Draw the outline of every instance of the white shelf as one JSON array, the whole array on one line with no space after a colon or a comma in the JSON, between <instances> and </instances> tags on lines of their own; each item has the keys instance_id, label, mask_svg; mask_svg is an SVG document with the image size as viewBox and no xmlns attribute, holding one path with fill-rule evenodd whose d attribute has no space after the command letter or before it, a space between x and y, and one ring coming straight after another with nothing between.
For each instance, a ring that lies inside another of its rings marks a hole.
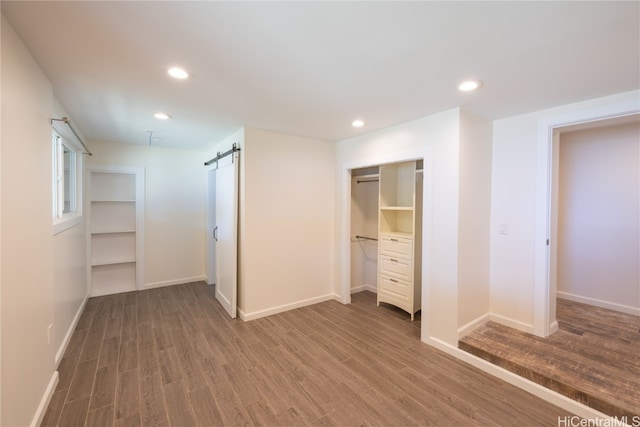
<instances>
[{"instance_id":1,"label":"white shelf","mask_svg":"<svg viewBox=\"0 0 640 427\"><path fill-rule=\"evenodd\" d=\"M91 200L91 203L134 203L137 201L134 199L106 199L102 200Z\"/></svg>"},{"instance_id":2,"label":"white shelf","mask_svg":"<svg viewBox=\"0 0 640 427\"><path fill-rule=\"evenodd\" d=\"M92 262L92 267L97 267L109 265L124 264L130 263L134 263L136 262L135 258L129 258L127 259L122 259L118 260L118 259L100 261L96 261Z\"/></svg>"},{"instance_id":3,"label":"white shelf","mask_svg":"<svg viewBox=\"0 0 640 427\"><path fill-rule=\"evenodd\" d=\"M381 210L398 211L413 211L414 209L413 207L399 206L381 206L380 208Z\"/></svg>"},{"instance_id":4,"label":"white shelf","mask_svg":"<svg viewBox=\"0 0 640 427\"><path fill-rule=\"evenodd\" d=\"M136 229L120 229L108 230L104 229L106 230L96 230L91 232L91 235L113 234L121 234L132 233L136 233Z\"/></svg>"}]
</instances>

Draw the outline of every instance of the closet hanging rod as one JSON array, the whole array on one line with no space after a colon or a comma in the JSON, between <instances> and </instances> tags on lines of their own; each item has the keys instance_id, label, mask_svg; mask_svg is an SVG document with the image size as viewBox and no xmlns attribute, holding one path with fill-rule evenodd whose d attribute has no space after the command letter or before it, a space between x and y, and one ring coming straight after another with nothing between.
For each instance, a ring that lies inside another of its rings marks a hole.
<instances>
[{"instance_id":1,"label":"closet hanging rod","mask_svg":"<svg viewBox=\"0 0 640 427\"><path fill-rule=\"evenodd\" d=\"M378 179L364 179L362 180L356 180L357 185L358 184L360 183L373 182L377 182L380 180Z\"/></svg>"},{"instance_id":2,"label":"closet hanging rod","mask_svg":"<svg viewBox=\"0 0 640 427\"><path fill-rule=\"evenodd\" d=\"M217 162L221 159L229 155L238 151L240 151L240 147L237 147L236 143L233 143L232 148L227 151L223 153L218 152L216 156L210 160L204 163L205 166L209 166L211 164L215 162Z\"/></svg>"},{"instance_id":3,"label":"closet hanging rod","mask_svg":"<svg viewBox=\"0 0 640 427\"><path fill-rule=\"evenodd\" d=\"M357 239L370 240L375 241L379 241L377 240L379 239L370 237L357 235L354 237Z\"/></svg>"},{"instance_id":4,"label":"closet hanging rod","mask_svg":"<svg viewBox=\"0 0 640 427\"><path fill-rule=\"evenodd\" d=\"M92 156L91 152L82 140L78 134L72 126L69 118L65 116L59 119L53 118L52 117L51 122L56 121L60 121L65 123L70 129L74 135L78 140L84 149L86 151L82 154L88 154L86 155Z\"/></svg>"}]
</instances>

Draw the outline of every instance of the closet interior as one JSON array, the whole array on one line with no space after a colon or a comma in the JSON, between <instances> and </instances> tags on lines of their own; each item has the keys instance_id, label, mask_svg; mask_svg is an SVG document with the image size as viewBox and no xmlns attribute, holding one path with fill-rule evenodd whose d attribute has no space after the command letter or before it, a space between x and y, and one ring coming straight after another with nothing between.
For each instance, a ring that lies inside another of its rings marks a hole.
<instances>
[{"instance_id":1,"label":"closet interior","mask_svg":"<svg viewBox=\"0 0 640 427\"><path fill-rule=\"evenodd\" d=\"M351 170L351 197L351 293L366 290L377 293L377 304L391 304L402 309L411 315L411 321L421 308L421 300L422 196L423 174L421 160L417 160L369 167Z\"/></svg>"}]
</instances>

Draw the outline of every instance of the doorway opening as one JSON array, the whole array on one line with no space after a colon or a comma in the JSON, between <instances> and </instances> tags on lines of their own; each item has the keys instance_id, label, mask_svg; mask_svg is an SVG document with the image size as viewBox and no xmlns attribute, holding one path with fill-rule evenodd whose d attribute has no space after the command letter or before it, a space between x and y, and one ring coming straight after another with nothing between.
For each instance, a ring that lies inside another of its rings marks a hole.
<instances>
[{"instance_id":1,"label":"doorway opening","mask_svg":"<svg viewBox=\"0 0 640 427\"><path fill-rule=\"evenodd\" d=\"M559 136L559 130L571 126L596 126L604 120L618 119L623 121L640 114L640 108L634 100L588 110L584 110L540 120L538 127L538 145L536 189L536 209L534 281L534 304L533 333L540 337L546 337L559 330L556 318L557 266L557 188Z\"/></svg>"},{"instance_id":2,"label":"doorway opening","mask_svg":"<svg viewBox=\"0 0 640 427\"><path fill-rule=\"evenodd\" d=\"M550 282L557 298L640 316L640 114L557 128L554 133L551 195L550 266Z\"/></svg>"}]
</instances>

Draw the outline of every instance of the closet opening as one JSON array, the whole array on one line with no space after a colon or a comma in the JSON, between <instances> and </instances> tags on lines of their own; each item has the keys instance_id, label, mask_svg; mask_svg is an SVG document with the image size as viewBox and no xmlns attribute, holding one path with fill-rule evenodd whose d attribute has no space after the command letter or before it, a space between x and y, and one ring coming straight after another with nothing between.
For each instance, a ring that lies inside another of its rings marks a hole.
<instances>
[{"instance_id":1,"label":"closet opening","mask_svg":"<svg viewBox=\"0 0 640 427\"><path fill-rule=\"evenodd\" d=\"M349 293L378 306L381 310L407 320L418 320L415 325L420 326L422 279L422 220L423 160L407 161L350 169L350 245L349 260L350 266Z\"/></svg>"}]
</instances>

